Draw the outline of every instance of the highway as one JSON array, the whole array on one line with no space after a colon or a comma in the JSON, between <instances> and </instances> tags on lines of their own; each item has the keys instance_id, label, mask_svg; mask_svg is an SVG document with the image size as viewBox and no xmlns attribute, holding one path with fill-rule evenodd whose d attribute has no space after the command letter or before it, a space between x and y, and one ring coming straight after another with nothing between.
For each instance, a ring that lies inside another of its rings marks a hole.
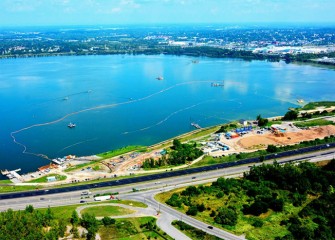
<instances>
[{"instance_id":1,"label":"highway","mask_svg":"<svg viewBox=\"0 0 335 240\"><path fill-rule=\"evenodd\" d=\"M181 170L168 171L160 173L136 177L117 180L113 180L97 183L88 183L83 185L79 185L67 187L57 188L53 188L47 191L43 190L36 190L25 192L17 192L5 194L0 194L0 199L7 199L24 197L33 196L39 196L52 194L59 193L63 192L80 191L84 190L105 187L110 187L119 186L127 184L133 184L152 180L163 179L173 177L177 177L183 175L187 175L220 169L224 169L232 167L239 166L245 164L254 164L260 162L259 157L254 158L246 159L233 162L229 162L223 163L200 167L188 168ZM292 161L304 159L309 153L311 157L319 153L316 152L326 152L330 150L335 147L335 143L331 143L327 144L324 144L312 146L304 148L277 153L269 154L265 156L264 160L279 159L287 159L285 160L291 159Z\"/></svg>"},{"instance_id":2,"label":"highway","mask_svg":"<svg viewBox=\"0 0 335 240\"><path fill-rule=\"evenodd\" d=\"M119 192L118 198L123 199L130 199L140 201L145 203L150 207L155 209L161 213L162 218L158 218L158 223L163 218L170 221L179 219L188 224L224 239L243 239L223 230L217 228L209 229L207 224L179 212L164 204L159 203L154 199L154 195L160 192L168 191L180 187L205 183L214 181L220 176L233 177L242 176L244 172L249 171L251 164L245 164L227 168L218 168L215 170L197 173L158 179L154 177L145 182L135 183L129 180L128 184L123 184L119 186L110 187L106 187L102 189L90 189L94 193ZM10 208L16 210L23 209L30 204L37 208L42 208L50 206L57 206L79 204L82 190L61 192L55 193L50 193L51 190L44 190L42 194L31 196L25 196L25 193L21 193L22 197L6 198L0 199L0 211L4 211ZM333 159L335 155L334 149L328 148L326 150L304 154L297 156L284 157L276 162L282 163L294 161L319 161ZM179 233L174 230L175 233L170 233L171 229L167 229L163 226L164 231L178 239ZM132 192L133 187L140 190L137 192ZM86 202L93 202L93 198L88 198ZM270 164L274 161L267 161L266 164ZM254 165L259 165L259 162Z\"/></svg>"}]
</instances>

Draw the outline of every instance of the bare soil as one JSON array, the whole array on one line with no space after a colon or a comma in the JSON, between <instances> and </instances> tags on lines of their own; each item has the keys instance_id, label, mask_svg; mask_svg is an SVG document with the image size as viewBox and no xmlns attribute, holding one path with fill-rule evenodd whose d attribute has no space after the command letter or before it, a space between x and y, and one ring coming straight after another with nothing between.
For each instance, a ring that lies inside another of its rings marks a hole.
<instances>
[{"instance_id":1,"label":"bare soil","mask_svg":"<svg viewBox=\"0 0 335 240\"><path fill-rule=\"evenodd\" d=\"M331 125L327 125L329 126L324 126L312 128L307 130L302 130L298 132L289 132L285 133L281 136L277 136L271 133L267 133L263 135L259 135L247 136L238 140L236 144L245 149L252 149L265 147L269 145L287 145L296 144L305 141L313 140L319 138L321 139L327 136L335 135L335 126Z\"/></svg>"}]
</instances>

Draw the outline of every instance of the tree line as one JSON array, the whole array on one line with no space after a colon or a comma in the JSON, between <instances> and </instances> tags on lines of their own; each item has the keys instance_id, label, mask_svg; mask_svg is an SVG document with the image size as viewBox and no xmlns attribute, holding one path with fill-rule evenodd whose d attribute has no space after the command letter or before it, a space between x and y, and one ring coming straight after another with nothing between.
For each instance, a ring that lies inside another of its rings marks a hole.
<instances>
[{"instance_id":1,"label":"tree line","mask_svg":"<svg viewBox=\"0 0 335 240\"><path fill-rule=\"evenodd\" d=\"M283 236L277 236L276 239L335 239L335 191L333 186L335 186L335 160L333 160L323 167L318 167L314 164L305 162L298 165L290 164L281 165L275 162L273 165L265 164L251 167L249 172L244 174L244 179L220 178L209 186L190 186L178 193L173 193L166 203L171 206L184 210L188 215L195 216L199 215L204 216L210 216L213 222L224 227L234 227L241 218L247 218L250 224L256 228L262 227L266 220L258 216L268 212L283 212L286 206L292 206L302 208L296 215L284 215L280 223L281 225L286 227L290 234Z\"/></svg>"},{"instance_id":2,"label":"tree line","mask_svg":"<svg viewBox=\"0 0 335 240\"><path fill-rule=\"evenodd\" d=\"M73 234L73 238L84 238L88 240L94 240L100 225L108 226L114 224L116 220L109 217L105 217L100 221L96 219L95 215L84 213L80 219L76 211L73 212L69 223L68 219L56 217L50 207L43 213L42 211L35 209L32 205L28 205L23 211L14 211L11 209L0 213L0 240L16 239L33 240L39 239L40 240L56 240L65 237L67 226L71 223L72 227L69 233ZM87 233L79 233L78 228L79 226L84 227L87 231Z\"/></svg>"},{"instance_id":3,"label":"tree line","mask_svg":"<svg viewBox=\"0 0 335 240\"><path fill-rule=\"evenodd\" d=\"M196 143L189 144L187 143L182 143L177 139L173 139L173 144L170 150L165 153L167 154L165 154L157 160L155 160L152 158L146 159L143 163L142 167L147 169L150 168L155 168L163 166L171 165L173 166L177 165L181 165L194 160L198 158L202 155L203 155L203 151L198 148L197 149Z\"/></svg>"}]
</instances>

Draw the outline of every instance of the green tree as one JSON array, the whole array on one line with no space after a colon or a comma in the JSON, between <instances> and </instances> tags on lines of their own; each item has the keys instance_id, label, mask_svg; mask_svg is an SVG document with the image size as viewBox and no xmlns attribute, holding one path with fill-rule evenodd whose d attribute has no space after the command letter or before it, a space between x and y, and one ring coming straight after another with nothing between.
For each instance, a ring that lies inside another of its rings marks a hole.
<instances>
[{"instance_id":1,"label":"green tree","mask_svg":"<svg viewBox=\"0 0 335 240\"><path fill-rule=\"evenodd\" d=\"M268 211L268 209L269 205L265 202L260 200L255 200L254 204L253 202L248 208L248 206L244 206L243 211L244 214L251 214L255 216L259 216L259 215Z\"/></svg>"},{"instance_id":2,"label":"green tree","mask_svg":"<svg viewBox=\"0 0 335 240\"><path fill-rule=\"evenodd\" d=\"M35 208L31 205L27 205L29 206L26 206L25 211L28 213L33 213L34 209Z\"/></svg>"},{"instance_id":3,"label":"green tree","mask_svg":"<svg viewBox=\"0 0 335 240\"><path fill-rule=\"evenodd\" d=\"M258 115L256 119L257 119L258 123L258 126L262 127L266 125L268 123L268 119L260 117L262 116L260 115Z\"/></svg>"},{"instance_id":4,"label":"green tree","mask_svg":"<svg viewBox=\"0 0 335 240\"><path fill-rule=\"evenodd\" d=\"M54 215L50 207L49 206L45 214L44 215L44 222L45 226L51 225L50 224L53 219L54 219Z\"/></svg>"},{"instance_id":5,"label":"green tree","mask_svg":"<svg viewBox=\"0 0 335 240\"><path fill-rule=\"evenodd\" d=\"M187 215L196 216L198 211L197 206L190 206L186 213Z\"/></svg>"},{"instance_id":6,"label":"green tree","mask_svg":"<svg viewBox=\"0 0 335 240\"><path fill-rule=\"evenodd\" d=\"M171 197L166 201L167 204L174 207L181 207L182 201L179 197L180 196L176 193L173 193Z\"/></svg>"},{"instance_id":7,"label":"green tree","mask_svg":"<svg viewBox=\"0 0 335 240\"><path fill-rule=\"evenodd\" d=\"M278 151L277 147L274 145L268 145L266 151L270 153L274 153Z\"/></svg>"},{"instance_id":8,"label":"green tree","mask_svg":"<svg viewBox=\"0 0 335 240\"><path fill-rule=\"evenodd\" d=\"M284 115L283 120L293 120L297 119L298 115L298 112L294 110L291 110L289 111Z\"/></svg>"},{"instance_id":9,"label":"green tree","mask_svg":"<svg viewBox=\"0 0 335 240\"><path fill-rule=\"evenodd\" d=\"M109 217L106 217L106 216L101 219L103 220L101 220L104 226L108 226L114 224L115 224L116 221L114 221L116 220Z\"/></svg>"},{"instance_id":10,"label":"green tree","mask_svg":"<svg viewBox=\"0 0 335 240\"><path fill-rule=\"evenodd\" d=\"M173 141L173 149L175 149L175 150L179 149L182 145L180 141L181 140L175 139Z\"/></svg>"},{"instance_id":11,"label":"green tree","mask_svg":"<svg viewBox=\"0 0 335 240\"><path fill-rule=\"evenodd\" d=\"M85 213L82 215L81 224L82 226L87 229L88 233L87 233L86 237L88 240L95 239L95 236L98 230L98 227L99 223L95 216L96 215Z\"/></svg>"},{"instance_id":12,"label":"green tree","mask_svg":"<svg viewBox=\"0 0 335 240\"><path fill-rule=\"evenodd\" d=\"M73 226L77 226L79 224L80 220L78 214L76 210L73 210L70 221Z\"/></svg>"},{"instance_id":13,"label":"green tree","mask_svg":"<svg viewBox=\"0 0 335 240\"><path fill-rule=\"evenodd\" d=\"M232 226L236 225L238 216L237 215L236 211L230 208L224 207L220 207L217 212L217 214L215 218L214 219L215 222L222 225L227 225Z\"/></svg>"},{"instance_id":14,"label":"green tree","mask_svg":"<svg viewBox=\"0 0 335 240\"><path fill-rule=\"evenodd\" d=\"M58 222L58 234L60 237L64 237L66 231L67 225L67 223L65 219L59 219Z\"/></svg>"}]
</instances>

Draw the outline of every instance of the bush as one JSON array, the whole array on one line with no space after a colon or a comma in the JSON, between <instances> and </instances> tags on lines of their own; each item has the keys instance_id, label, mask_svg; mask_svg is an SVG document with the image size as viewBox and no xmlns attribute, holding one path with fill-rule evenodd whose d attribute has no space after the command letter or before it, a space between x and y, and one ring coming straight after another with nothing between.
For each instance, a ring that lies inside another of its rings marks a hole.
<instances>
[{"instance_id":1,"label":"bush","mask_svg":"<svg viewBox=\"0 0 335 240\"><path fill-rule=\"evenodd\" d=\"M215 217L216 213L213 209L211 213L210 212L210 217Z\"/></svg>"},{"instance_id":2,"label":"bush","mask_svg":"<svg viewBox=\"0 0 335 240\"><path fill-rule=\"evenodd\" d=\"M243 213L246 214L251 214L255 216L259 216L259 215L268 211L268 207L269 207L267 203L259 200L256 200L255 202L248 207L249 206L244 206Z\"/></svg>"},{"instance_id":3,"label":"bush","mask_svg":"<svg viewBox=\"0 0 335 240\"><path fill-rule=\"evenodd\" d=\"M198 211L198 210L196 206L192 206L190 207L189 207L188 211L186 213L187 215L196 216Z\"/></svg>"},{"instance_id":4,"label":"bush","mask_svg":"<svg viewBox=\"0 0 335 240\"><path fill-rule=\"evenodd\" d=\"M203 212L205 209L205 207L203 203L199 204L197 204L197 209L199 212Z\"/></svg>"},{"instance_id":5,"label":"bush","mask_svg":"<svg viewBox=\"0 0 335 240\"><path fill-rule=\"evenodd\" d=\"M259 218L255 218L253 224L252 222L252 226L257 227L259 228L263 226L264 222L260 219Z\"/></svg>"},{"instance_id":6,"label":"bush","mask_svg":"<svg viewBox=\"0 0 335 240\"><path fill-rule=\"evenodd\" d=\"M216 194L217 199L218 198L222 198L224 196L223 192L220 192Z\"/></svg>"},{"instance_id":7,"label":"bush","mask_svg":"<svg viewBox=\"0 0 335 240\"><path fill-rule=\"evenodd\" d=\"M266 151L270 153L274 153L278 151L278 148L274 145L268 145Z\"/></svg>"},{"instance_id":8,"label":"bush","mask_svg":"<svg viewBox=\"0 0 335 240\"><path fill-rule=\"evenodd\" d=\"M169 205L175 207L181 207L182 201L179 197L180 196L176 193L175 193L165 202Z\"/></svg>"},{"instance_id":9,"label":"bush","mask_svg":"<svg viewBox=\"0 0 335 240\"><path fill-rule=\"evenodd\" d=\"M113 219L109 217L103 217L101 221L102 221L103 225L106 226L110 225L115 224L115 219Z\"/></svg>"},{"instance_id":10,"label":"bush","mask_svg":"<svg viewBox=\"0 0 335 240\"><path fill-rule=\"evenodd\" d=\"M222 207L218 209L218 211L217 215L214 219L215 222L222 225L227 225L232 226L236 225L238 216L237 215L236 211L230 208Z\"/></svg>"},{"instance_id":11,"label":"bush","mask_svg":"<svg viewBox=\"0 0 335 240\"><path fill-rule=\"evenodd\" d=\"M284 114L283 120L293 120L297 119L298 115L298 112L293 110L288 111L285 115Z\"/></svg>"},{"instance_id":12,"label":"bush","mask_svg":"<svg viewBox=\"0 0 335 240\"><path fill-rule=\"evenodd\" d=\"M270 206L269 207L273 210L277 212L279 212L283 211L284 203L283 199L275 199L270 202Z\"/></svg>"}]
</instances>

